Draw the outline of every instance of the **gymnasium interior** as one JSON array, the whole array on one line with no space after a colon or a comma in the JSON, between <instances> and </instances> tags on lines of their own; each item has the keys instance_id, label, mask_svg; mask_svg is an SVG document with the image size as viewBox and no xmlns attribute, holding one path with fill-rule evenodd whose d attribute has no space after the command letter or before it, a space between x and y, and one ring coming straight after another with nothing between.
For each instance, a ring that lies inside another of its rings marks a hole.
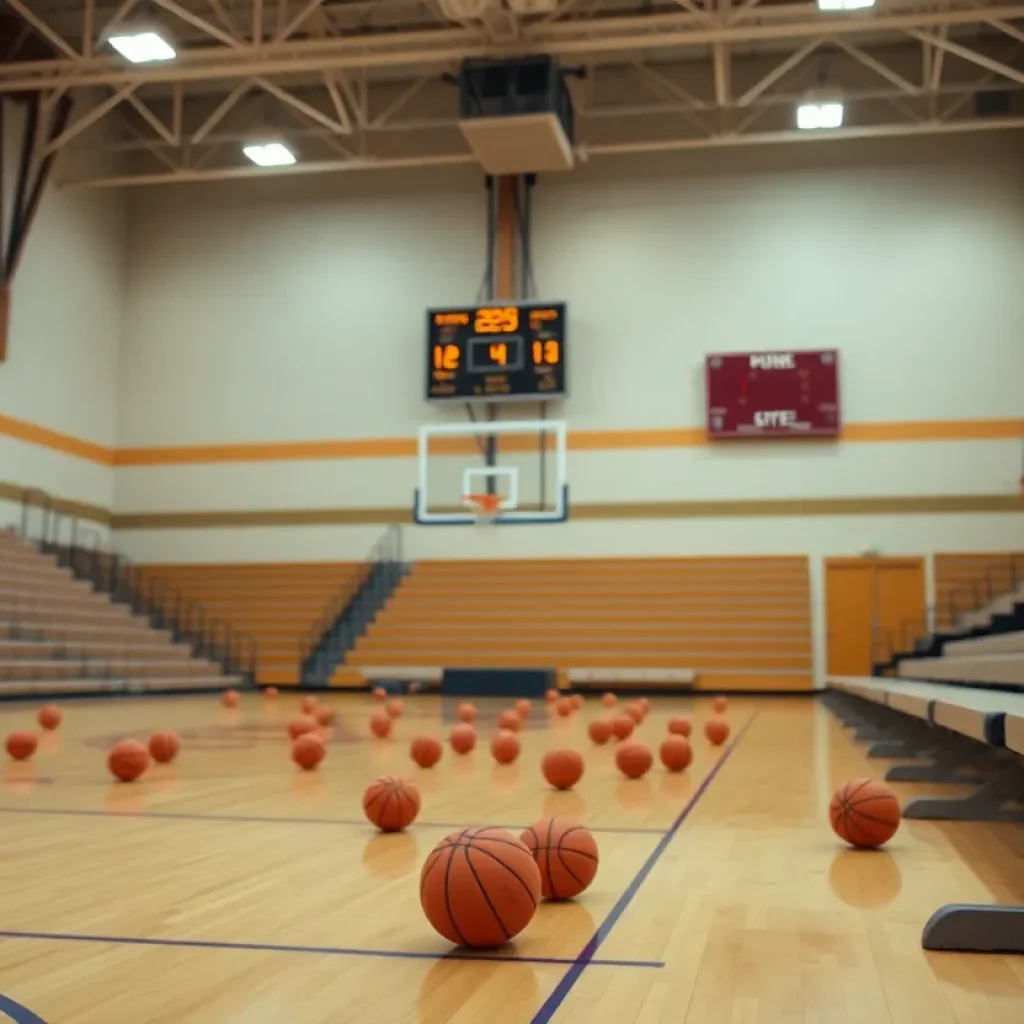
<instances>
[{"instance_id":1,"label":"gymnasium interior","mask_svg":"<svg viewBox=\"0 0 1024 1024\"><path fill-rule=\"evenodd\" d=\"M1021 1024L1024 1010L1024 6L1009 0L1 0L0 50L0 1022L46 1024Z\"/></svg>"}]
</instances>

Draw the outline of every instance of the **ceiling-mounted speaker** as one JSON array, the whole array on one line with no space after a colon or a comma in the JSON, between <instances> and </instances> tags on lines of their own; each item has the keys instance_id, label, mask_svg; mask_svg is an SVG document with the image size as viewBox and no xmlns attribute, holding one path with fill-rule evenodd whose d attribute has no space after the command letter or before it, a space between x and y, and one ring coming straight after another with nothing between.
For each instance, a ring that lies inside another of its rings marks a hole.
<instances>
[{"instance_id":1,"label":"ceiling-mounted speaker","mask_svg":"<svg viewBox=\"0 0 1024 1024\"><path fill-rule=\"evenodd\" d=\"M1008 90L984 90L975 94L974 99L975 115L979 117L1001 117L1008 116L1011 111L1011 96Z\"/></svg>"},{"instance_id":2,"label":"ceiling-mounted speaker","mask_svg":"<svg viewBox=\"0 0 1024 1024\"><path fill-rule=\"evenodd\" d=\"M574 127L572 103L560 69L551 56L532 56L501 61L468 60L463 63L459 76L460 98L459 126L483 169L493 176L570 170L573 166Z\"/></svg>"}]
</instances>

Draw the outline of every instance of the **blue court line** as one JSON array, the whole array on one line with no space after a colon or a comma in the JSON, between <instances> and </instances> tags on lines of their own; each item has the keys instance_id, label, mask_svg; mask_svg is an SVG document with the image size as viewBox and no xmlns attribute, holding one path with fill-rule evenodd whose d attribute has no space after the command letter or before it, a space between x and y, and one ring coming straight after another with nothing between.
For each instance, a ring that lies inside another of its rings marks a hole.
<instances>
[{"instance_id":1,"label":"blue court line","mask_svg":"<svg viewBox=\"0 0 1024 1024\"><path fill-rule=\"evenodd\" d=\"M0 930L0 939L39 940L43 941L219 950L281 953L411 960L442 961L450 960L525 963L543 965L570 966L578 961L569 958L509 955L505 956L456 950L443 953L339 947L306 946L205 940L174 939ZM660 969L665 966L663 961L593 959L587 962L589 966Z\"/></svg>"},{"instance_id":2,"label":"blue court line","mask_svg":"<svg viewBox=\"0 0 1024 1024\"><path fill-rule=\"evenodd\" d=\"M44 1020L27 1008L0 993L0 1012L6 1015L15 1024L47 1024Z\"/></svg>"},{"instance_id":3,"label":"blue court line","mask_svg":"<svg viewBox=\"0 0 1024 1024\"><path fill-rule=\"evenodd\" d=\"M16 807L0 807L0 814L50 816L94 817L107 818L203 821L270 824L299 824L370 827L370 823L365 819L306 818L261 816L227 815L175 812L142 811L138 812L94 809L59 809ZM603 827L587 826L592 833L652 835L662 837L666 830L657 828ZM469 827L465 822L419 822L415 822L420 828L457 830ZM500 824L493 826L511 831L527 829L528 824Z\"/></svg>"},{"instance_id":4,"label":"blue court line","mask_svg":"<svg viewBox=\"0 0 1024 1024\"><path fill-rule=\"evenodd\" d=\"M548 1024L560 1007L586 968L596 963L594 956L629 905L694 808L744 737L757 715L756 710L739 730L734 739L708 773L654 849L570 968L532 1019L531 1024Z\"/></svg>"}]
</instances>

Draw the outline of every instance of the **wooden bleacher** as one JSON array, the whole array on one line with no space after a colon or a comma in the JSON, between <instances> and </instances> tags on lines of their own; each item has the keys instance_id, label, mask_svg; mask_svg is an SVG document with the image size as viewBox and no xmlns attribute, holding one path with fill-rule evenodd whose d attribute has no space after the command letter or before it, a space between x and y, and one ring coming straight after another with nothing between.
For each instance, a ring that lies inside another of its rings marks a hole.
<instances>
[{"instance_id":1,"label":"wooden bleacher","mask_svg":"<svg viewBox=\"0 0 1024 1024\"><path fill-rule=\"evenodd\" d=\"M346 660L370 679L400 675L434 681L444 667L543 667L561 670L574 685L689 683L721 689L809 690L813 684L809 577L806 557L708 558L419 562L402 582Z\"/></svg>"},{"instance_id":2,"label":"wooden bleacher","mask_svg":"<svg viewBox=\"0 0 1024 1024\"><path fill-rule=\"evenodd\" d=\"M210 615L228 622L236 633L253 637L258 645L257 683L263 685L298 685L301 661L312 632L328 610L358 589L367 571L366 562L347 563L277 563L150 565L141 568L143 579L157 578L186 599L202 605Z\"/></svg>"},{"instance_id":3,"label":"wooden bleacher","mask_svg":"<svg viewBox=\"0 0 1024 1024\"><path fill-rule=\"evenodd\" d=\"M1017 582L1024 581L1024 552L1003 552L999 553L939 553L934 556L936 626L939 630L954 626L957 616L965 610L984 604L996 596L1013 590Z\"/></svg>"}]
</instances>

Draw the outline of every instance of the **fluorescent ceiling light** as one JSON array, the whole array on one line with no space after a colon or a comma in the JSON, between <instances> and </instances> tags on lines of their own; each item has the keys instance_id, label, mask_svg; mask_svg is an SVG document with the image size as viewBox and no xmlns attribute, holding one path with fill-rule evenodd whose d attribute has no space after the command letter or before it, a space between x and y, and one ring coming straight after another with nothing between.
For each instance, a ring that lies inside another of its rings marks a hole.
<instances>
[{"instance_id":1,"label":"fluorescent ceiling light","mask_svg":"<svg viewBox=\"0 0 1024 1024\"><path fill-rule=\"evenodd\" d=\"M797 111L797 128L804 130L828 129L841 127L843 121L844 108L842 102L825 102L823 103L805 103L798 106Z\"/></svg>"},{"instance_id":2,"label":"fluorescent ceiling light","mask_svg":"<svg viewBox=\"0 0 1024 1024\"><path fill-rule=\"evenodd\" d=\"M285 145L279 142L266 143L246 145L243 149L244 154L254 163L261 167L277 167L294 165L297 161L295 154Z\"/></svg>"},{"instance_id":3,"label":"fluorescent ceiling light","mask_svg":"<svg viewBox=\"0 0 1024 1024\"><path fill-rule=\"evenodd\" d=\"M875 5L875 0L817 0L817 6L819 10L829 12L855 11L870 8Z\"/></svg>"},{"instance_id":4,"label":"fluorescent ceiling light","mask_svg":"<svg viewBox=\"0 0 1024 1024\"><path fill-rule=\"evenodd\" d=\"M153 31L124 32L111 36L107 39L111 46L131 63L143 63L172 60L177 56L176 51L164 37Z\"/></svg>"}]
</instances>

